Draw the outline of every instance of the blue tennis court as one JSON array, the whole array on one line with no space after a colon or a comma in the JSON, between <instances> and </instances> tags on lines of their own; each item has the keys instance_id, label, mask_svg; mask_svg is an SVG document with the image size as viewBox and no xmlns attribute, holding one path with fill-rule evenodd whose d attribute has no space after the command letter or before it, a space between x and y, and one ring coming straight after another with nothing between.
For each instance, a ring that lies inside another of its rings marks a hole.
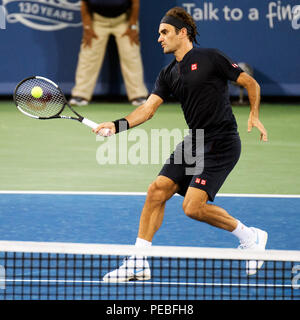
<instances>
[{"instance_id":1,"label":"blue tennis court","mask_svg":"<svg viewBox=\"0 0 300 320\"><path fill-rule=\"evenodd\" d=\"M146 195L84 194L0 194L0 239L16 241L41 241L118 244L135 244L140 214ZM232 215L247 225L265 229L269 234L268 249L292 250L299 250L300 238L300 197L288 198L270 197L218 196L214 203L223 207ZM181 207L183 198L179 196L175 196L167 203L164 222L153 241L153 245L190 246L227 248L235 248L238 244L237 240L227 232L193 220L185 216Z\"/></svg>"},{"instance_id":2,"label":"blue tennis court","mask_svg":"<svg viewBox=\"0 0 300 320\"><path fill-rule=\"evenodd\" d=\"M102 282L102 275L121 264L121 260L110 261L105 259L100 264L95 260L91 261L90 256L69 259L62 255L58 260L58 266L50 270L39 271L42 262L36 260L27 271L27 281L20 288L23 297L30 296L34 299L60 298L75 299L91 299L95 294L99 298L108 299L108 294L111 299L133 299L137 294L142 299L156 299L171 298L197 299L202 293L204 286L206 299L225 298L232 295L238 299L243 290L249 299L263 299L273 292L280 299L292 292L294 299L300 299L300 290L291 289L291 272L293 265L285 265L284 282L276 279L276 270L273 264L269 261L253 280L239 275L237 271L245 266L231 264L220 267L223 262L217 260L213 266L203 265L204 261L196 262L175 261L152 261L152 279L148 282L130 282L124 288L122 284L108 284ZM145 198L145 194L63 194L1 193L0 198L1 240L19 241L81 243L98 244L134 244L139 222L139 217ZM299 250L300 236L298 231L300 226L299 211L300 197L287 197L241 196L233 195L231 196L217 196L215 203L223 207L234 216L250 226L255 226L266 230L270 234L267 249L286 250ZM228 233L190 219L185 216L181 207L183 197L175 196L167 204L164 222L152 244L161 246L235 248L238 244L236 239ZM221 273L225 283L216 288L215 281ZM23 257L15 267L27 267ZM256 280L265 282L261 287L254 286ZM75 279L84 275L84 284ZM233 288L226 285L229 280L235 283ZM14 293L18 298L18 285ZM174 266L182 265L182 271ZM67 266L69 271L60 271ZM36 292L42 288L42 294ZM19 272L14 270L14 277ZM7 278L13 275L8 273ZM52 280L48 282L49 275ZM44 262L46 267L49 262ZM31 287L26 285L31 282ZM2 294L0 289L0 300Z\"/></svg>"}]
</instances>

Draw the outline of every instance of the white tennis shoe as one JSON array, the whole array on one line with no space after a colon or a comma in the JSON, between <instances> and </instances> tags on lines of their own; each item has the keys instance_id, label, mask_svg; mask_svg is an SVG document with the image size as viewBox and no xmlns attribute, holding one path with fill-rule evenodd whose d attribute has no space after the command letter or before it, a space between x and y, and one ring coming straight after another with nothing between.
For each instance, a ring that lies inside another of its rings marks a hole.
<instances>
[{"instance_id":1,"label":"white tennis shoe","mask_svg":"<svg viewBox=\"0 0 300 320\"><path fill-rule=\"evenodd\" d=\"M103 277L103 281L106 282L124 282L132 280L147 280L151 279L151 273L148 261L144 258L137 258L131 257L129 258L124 260L123 264L117 269L113 271L108 273Z\"/></svg>"},{"instance_id":2,"label":"white tennis shoe","mask_svg":"<svg viewBox=\"0 0 300 320\"><path fill-rule=\"evenodd\" d=\"M72 106L85 106L89 104L89 101L83 98L79 97L71 97L69 101L69 104Z\"/></svg>"},{"instance_id":3,"label":"white tennis shoe","mask_svg":"<svg viewBox=\"0 0 300 320\"><path fill-rule=\"evenodd\" d=\"M245 242L241 242L238 248L238 249L247 250L264 251L267 243L268 236L267 232L264 231L257 228L251 227L250 229L253 231L254 235L253 240L252 240ZM258 270L262 267L264 261L263 261L249 260L251 261L246 261L246 271L247 275L252 275L256 274Z\"/></svg>"}]
</instances>

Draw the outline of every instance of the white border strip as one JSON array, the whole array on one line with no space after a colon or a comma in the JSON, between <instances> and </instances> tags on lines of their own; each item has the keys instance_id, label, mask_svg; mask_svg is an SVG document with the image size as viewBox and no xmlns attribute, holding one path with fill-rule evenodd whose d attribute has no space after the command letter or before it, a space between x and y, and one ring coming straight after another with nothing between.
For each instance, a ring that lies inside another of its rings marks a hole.
<instances>
[{"instance_id":1,"label":"white border strip","mask_svg":"<svg viewBox=\"0 0 300 320\"><path fill-rule=\"evenodd\" d=\"M113 282L108 282L101 280L76 280L54 279L5 279L6 283L41 283L52 284L50 283L59 284L66 284L70 283L73 284L77 283L84 284L99 284L111 286L131 285L131 286L135 285L139 285L143 286L148 285L158 285L162 286L164 285L171 286L175 285L176 286L194 286L217 287L253 287L258 288L256 287L263 288L293 288L293 285L285 284L277 284L269 283L271 284L259 283L224 283L214 282L210 283L180 282L167 282L161 281L163 282L151 281L133 281L117 282L119 283Z\"/></svg>"},{"instance_id":2,"label":"white border strip","mask_svg":"<svg viewBox=\"0 0 300 320\"><path fill-rule=\"evenodd\" d=\"M29 194L52 195L110 195L123 196L121 195L130 196L144 196L148 193L144 192L100 192L94 191L96 192L90 191L40 191L30 190L26 191L14 190L0 190L0 194ZM253 198L300 198L300 195L294 194L295 195L287 194L288 195L282 194L244 194L224 193L219 193L216 197L243 197L248 198L246 197ZM174 196L179 196L178 194Z\"/></svg>"},{"instance_id":3,"label":"white border strip","mask_svg":"<svg viewBox=\"0 0 300 320\"><path fill-rule=\"evenodd\" d=\"M114 195L139 196L145 196L147 192L103 192L83 191L33 191L28 191L8 190L0 190L0 194L27 194L56 195Z\"/></svg>"},{"instance_id":4,"label":"white border strip","mask_svg":"<svg viewBox=\"0 0 300 320\"><path fill-rule=\"evenodd\" d=\"M208 259L250 260L279 261L287 261L300 262L300 251L286 250L268 250L262 251L242 250L226 248L213 248L170 246L153 246L149 248L138 248L132 245L91 244L80 243L42 242L16 241L0 241L0 252L13 252L36 253L73 254L101 255L122 256L141 255L145 256L162 257L187 258Z\"/></svg>"}]
</instances>

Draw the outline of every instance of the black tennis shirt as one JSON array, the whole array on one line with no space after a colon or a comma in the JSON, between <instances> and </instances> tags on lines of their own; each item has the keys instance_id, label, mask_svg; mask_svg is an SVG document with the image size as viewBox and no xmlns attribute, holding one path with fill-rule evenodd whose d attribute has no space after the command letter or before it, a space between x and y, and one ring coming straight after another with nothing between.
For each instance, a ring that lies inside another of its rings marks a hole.
<instances>
[{"instance_id":1,"label":"black tennis shirt","mask_svg":"<svg viewBox=\"0 0 300 320\"><path fill-rule=\"evenodd\" d=\"M87 2L91 11L108 18L111 17L111 18L116 17L122 14L127 12L127 11L131 6L132 5L131 0L81 0Z\"/></svg>"},{"instance_id":2,"label":"black tennis shirt","mask_svg":"<svg viewBox=\"0 0 300 320\"><path fill-rule=\"evenodd\" d=\"M204 129L204 136L206 141L212 138L221 137L232 134L237 134L237 124L233 114L229 98L228 87L228 80L236 81L239 75L243 71L240 67L224 54L217 49L195 48L186 53L182 60L178 63L175 58L169 65L162 69L157 79L152 93L157 95L165 100L172 94L181 104L185 119L190 129Z\"/></svg>"}]
</instances>

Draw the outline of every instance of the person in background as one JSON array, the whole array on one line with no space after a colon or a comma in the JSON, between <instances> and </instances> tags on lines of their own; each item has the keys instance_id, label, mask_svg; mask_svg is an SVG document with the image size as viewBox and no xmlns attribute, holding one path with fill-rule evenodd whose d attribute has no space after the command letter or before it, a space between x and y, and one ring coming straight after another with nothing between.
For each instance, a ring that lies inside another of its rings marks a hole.
<instances>
[{"instance_id":1,"label":"person in background","mask_svg":"<svg viewBox=\"0 0 300 320\"><path fill-rule=\"evenodd\" d=\"M144 83L144 78L142 60L140 51L139 32L138 20L139 16L139 0L81 0L81 12L83 28L83 37L81 45L75 79L75 85L71 93L71 97L69 103L74 106L80 106L87 105L92 97L94 90L104 58L108 40L111 34L114 36L117 45L121 69L129 101L135 106L139 106L145 102L148 95L147 89Z\"/></svg>"}]
</instances>

